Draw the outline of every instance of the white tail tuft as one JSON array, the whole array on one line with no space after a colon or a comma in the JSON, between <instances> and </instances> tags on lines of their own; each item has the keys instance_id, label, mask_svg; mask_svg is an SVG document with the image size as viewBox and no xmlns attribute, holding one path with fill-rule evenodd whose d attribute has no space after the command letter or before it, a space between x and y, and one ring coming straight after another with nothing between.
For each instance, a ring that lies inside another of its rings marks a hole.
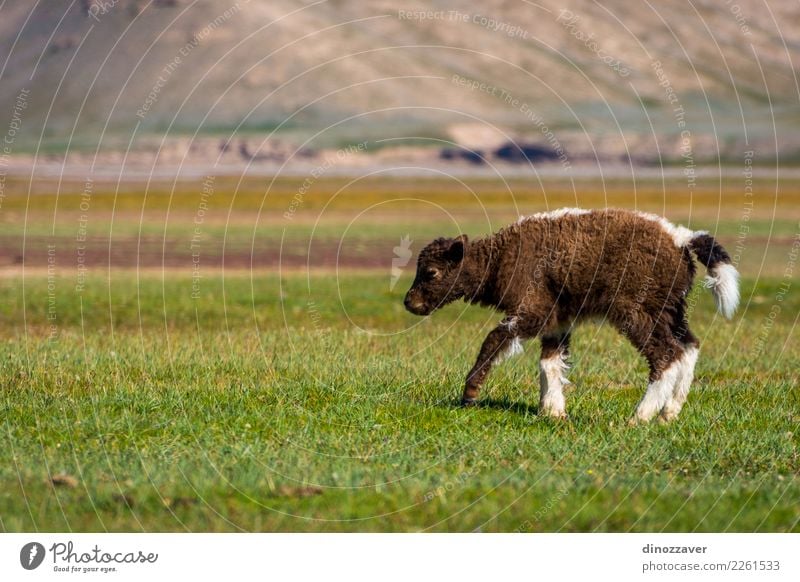
<instances>
[{"instance_id":1,"label":"white tail tuft","mask_svg":"<svg viewBox=\"0 0 800 582\"><path fill-rule=\"evenodd\" d=\"M719 313L728 319L732 318L737 308L739 301L739 273L733 265L728 263L720 263L711 267L705 281L705 286L711 290L714 297Z\"/></svg>"}]
</instances>

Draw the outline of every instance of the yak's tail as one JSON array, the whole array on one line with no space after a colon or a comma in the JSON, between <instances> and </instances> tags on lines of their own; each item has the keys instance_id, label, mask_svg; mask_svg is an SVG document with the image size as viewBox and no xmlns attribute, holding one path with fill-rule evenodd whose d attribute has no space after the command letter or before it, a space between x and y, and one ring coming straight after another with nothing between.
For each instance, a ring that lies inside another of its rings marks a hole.
<instances>
[{"instance_id":1,"label":"yak's tail","mask_svg":"<svg viewBox=\"0 0 800 582\"><path fill-rule=\"evenodd\" d=\"M697 232L689 242L690 249L694 252L698 259L708 270L708 274L705 280L705 285L712 291L719 313L728 319L731 319L739 303L739 273L733 265L730 256L722 246L711 236L704 232Z\"/></svg>"}]
</instances>

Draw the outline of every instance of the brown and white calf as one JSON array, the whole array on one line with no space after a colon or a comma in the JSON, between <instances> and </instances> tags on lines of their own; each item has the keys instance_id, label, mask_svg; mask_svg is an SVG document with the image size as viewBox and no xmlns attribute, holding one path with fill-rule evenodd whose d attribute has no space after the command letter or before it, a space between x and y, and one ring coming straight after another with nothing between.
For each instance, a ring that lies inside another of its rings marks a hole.
<instances>
[{"instance_id":1,"label":"brown and white calf","mask_svg":"<svg viewBox=\"0 0 800 582\"><path fill-rule=\"evenodd\" d=\"M738 275L727 252L706 232L689 230L655 215L618 209L588 210L567 208L526 217L488 237L470 241L467 236L436 239L420 252L415 280L405 298L405 307L416 315L426 315L457 299L496 308L507 315L485 338L475 364L468 374L461 404L474 404L492 366L500 357L521 351L521 340L541 337L539 413L556 417L565 417L564 384L570 334L577 322L589 318L606 320L616 327L645 357L650 368L649 384L631 422L648 422L658 413L666 421L676 417L686 401L698 355L698 340L689 329L687 319L687 298L695 273L693 254L708 270L706 281L715 298L719 312L730 320L739 302Z\"/></svg>"}]
</instances>

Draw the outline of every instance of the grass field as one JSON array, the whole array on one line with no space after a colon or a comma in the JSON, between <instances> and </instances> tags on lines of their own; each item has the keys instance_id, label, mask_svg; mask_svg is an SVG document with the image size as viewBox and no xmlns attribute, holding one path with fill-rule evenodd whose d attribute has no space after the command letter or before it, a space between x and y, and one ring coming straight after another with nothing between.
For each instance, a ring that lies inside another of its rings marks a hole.
<instances>
[{"instance_id":1,"label":"grass field","mask_svg":"<svg viewBox=\"0 0 800 582\"><path fill-rule=\"evenodd\" d=\"M537 342L529 342L524 356L500 365L484 390L480 408L457 408L463 380L483 337L501 316L459 302L424 320L405 313L400 302L414 272L410 263L393 289L390 285L391 248L402 234L411 233L417 251L428 237L460 228L477 235L513 217L496 184L485 184L481 200L492 220L445 188L392 183L373 186L325 214L323 200L342 185L327 181L291 219L280 219L295 184L267 203L252 184L238 200L231 185L221 186L203 219L203 256L285 245L287 252L308 253L309 242L355 240L343 249L363 257L386 245L385 266L239 269L205 268L193 277L190 243L200 193L186 185L172 205L151 207L137 191L93 192L88 231L111 258L116 247L152 237L162 256L179 254L179 267L163 268L119 262L78 277L75 252L81 194L38 186L33 194L10 187L0 211L8 243L18 245L27 260L0 270L0 377L3 426L0 451L0 528L6 531L784 531L800 531L800 394L798 390L800 293L796 287L797 184L789 184L751 211L741 253L743 307L731 323L716 316L709 293L697 285L691 322L702 343L696 381L687 407L675 424L630 428L626 423L646 385L646 367L631 347L608 327L591 323L575 333L567 422L538 418ZM739 185L710 185L694 194L692 206L652 185L634 203L618 188L610 205L643 207L715 232L731 251L743 224ZM397 196L440 201L451 217L416 211L412 202L382 210L379 219L362 214L374 205L395 205ZM56 248L58 261L29 262L33 241ZM550 207L577 203L571 189L558 187L546 199ZM535 188L516 199L527 212L544 206ZM603 206L604 193L580 193L578 205Z\"/></svg>"}]
</instances>

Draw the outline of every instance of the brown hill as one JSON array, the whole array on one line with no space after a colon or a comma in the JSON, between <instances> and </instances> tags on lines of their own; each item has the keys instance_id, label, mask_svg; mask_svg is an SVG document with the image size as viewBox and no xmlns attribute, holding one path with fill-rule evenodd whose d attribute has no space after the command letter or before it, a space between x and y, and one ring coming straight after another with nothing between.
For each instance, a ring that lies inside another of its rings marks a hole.
<instances>
[{"instance_id":1,"label":"brown hill","mask_svg":"<svg viewBox=\"0 0 800 582\"><path fill-rule=\"evenodd\" d=\"M455 139L467 145L500 144L509 136L555 146L549 132L575 156L589 155L600 146L621 155L626 146L651 157L660 152L652 135L667 136L664 155L680 156L681 131L687 128L701 157L714 158L717 150L733 154L753 143L770 151L796 152L799 86L796 71L800 49L800 12L793 0L623 2L495 0L480 2L449 0L394 2L251 0L83 0L71 3L7 0L0 8L0 121L11 125L21 90L26 101L14 147L28 150L43 139L49 148L92 146L99 142L114 149L160 134L261 135L276 128L281 139L323 148L346 142L407 137Z\"/></svg>"}]
</instances>

